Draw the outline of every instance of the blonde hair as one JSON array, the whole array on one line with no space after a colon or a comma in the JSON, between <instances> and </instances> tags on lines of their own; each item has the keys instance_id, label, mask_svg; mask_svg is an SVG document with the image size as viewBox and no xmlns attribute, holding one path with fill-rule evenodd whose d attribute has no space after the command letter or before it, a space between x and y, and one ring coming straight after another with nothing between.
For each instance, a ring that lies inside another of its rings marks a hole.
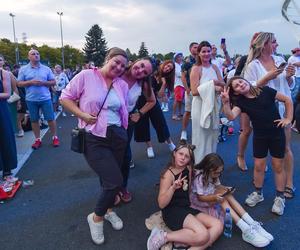
<instances>
[{"instance_id":1,"label":"blonde hair","mask_svg":"<svg viewBox=\"0 0 300 250\"><path fill-rule=\"evenodd\" d=\"M246 64L247 65L252 61L255 59L256 59L261 56L261 55L266 43L270 41L273 41L274 37L274 33L266 32L260 32L257 36L252 42L248 56Z\"/></svg>"}]
</instances>

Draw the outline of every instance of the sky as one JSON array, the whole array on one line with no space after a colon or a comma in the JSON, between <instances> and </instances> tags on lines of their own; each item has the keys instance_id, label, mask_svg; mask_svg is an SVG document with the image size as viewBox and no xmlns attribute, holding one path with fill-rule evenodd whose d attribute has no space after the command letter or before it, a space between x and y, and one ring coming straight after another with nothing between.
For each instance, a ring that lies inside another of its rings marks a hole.
<instances>
[{"instance_id":1,"label":"sky","mask_svg":"<svg viewBox=\"0 0 300 250\"><path fill-rule=\"evenodd\" d=\"M158 0L50 0L0 0L0 19L1 27L0 38L7 38L13 41L12 18L8 15L12 12L15 16L15 22L16 36L19 42L23 42L22 33L26 33L28 44L34 43L38 45L46 44L53 47L61 47L60 27L58 11L63 13L62 19L64 43L80 49L84 46L86 34L93 24L97 24L102 28L108 47L117 46L124 49L129 48L131 52L138 52L141 42L145 42L149 53L155 53L182 52L188 56L188 47L191 42L199 42L206 40L213 44L219 45L221 38L226 38L226 43L230 55L247 53L251 36L258 31L274 32L279 43L278 52L289 55L291 49L298 46L300 38L300 26L294 26L288 23L281 15L282 0ZM295 1L300 4L300 0Z\"/></svg>"}]
</instances>

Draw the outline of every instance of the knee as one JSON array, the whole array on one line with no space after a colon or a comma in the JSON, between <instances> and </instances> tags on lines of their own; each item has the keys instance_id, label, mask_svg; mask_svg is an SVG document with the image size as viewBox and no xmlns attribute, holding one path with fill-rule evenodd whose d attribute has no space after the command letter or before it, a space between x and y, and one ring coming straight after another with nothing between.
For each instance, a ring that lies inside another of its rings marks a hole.
<instances>
[{"instance_id":1,"label":"knee","mask_svg":"<svg viewBox=\"0 0 300 250\"><path fill-rule=\"evenodd\" d=\"M243 135L247 137L249 137L252 131L252 128L250 127L245 126L243 129L242 134Z\"/></svg>"},{"instance_id":2,"label":"knee","mask_svg":"<svg viewBox=\"0 0 300 250\"><path fill-rule=\"evenodd\" d=\"M195 234L195 238L193 239L194 245L200 246L204 245L209 242L210 238L209 232L206 230L204 231L202 230L200 231Z\"/></svg>"},{"instance_id":3,"label":"knee","mask_svg":"<svg viewBox=\"0 0 300 250\"><path fill-rule=\"evenodd\" d=\"M274 173L279 174L281 174L282 173L284 168L283 169L283 164L277 164L272 166L274 167L272 168L274 172Z\"/></svg>"},{"instance_id":4,"label":"knee","mask_svg":"<svg viewBox=\"0 0 300 250\"><path fill-rule=\"evenodd\" d=\"M224 225L218 218L214 223L213 226L214 227L217 234L219 236L222 234Z\"/></svg>"},{"instance_id":5,"label":"knee","mask_svg":"<svg viewBox=\"0 0 300 250\"><path fill-rule=\"evenodd\" d=\"M263 173L265 170L265 164L255 164L255 165L254 169L256 173Z\"/></svg>"}]
</instances>

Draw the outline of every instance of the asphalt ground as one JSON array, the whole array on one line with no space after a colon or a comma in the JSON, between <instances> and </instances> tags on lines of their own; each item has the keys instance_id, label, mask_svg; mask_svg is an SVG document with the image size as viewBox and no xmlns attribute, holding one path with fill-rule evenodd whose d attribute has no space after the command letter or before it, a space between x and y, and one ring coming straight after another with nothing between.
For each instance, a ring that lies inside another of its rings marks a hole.
<instances>
[{"instance_id":1,"label":"asphalt ground","mask_svg":"<svg viewBox=\"0 0 300 250\"><path fill-rule=\"evenodd\" d=\"M52 148L49 131L43 139L43 146L32 154L18 174L21 180L34 179L34 186L26 188L21 188L13 199L6 201L0 205L0 249L6 250L15 249L31 250L36 249L77 249L142 250L146 249L146 242L150 232L145 226L145 219L158 209L156 200L160 173L170 158L167 145L157 143L156 135L153 131L152 136L156 158L147 160L145 144L132 142L132 147L135 165L130 174L129 187L134 196L132 203L119 205L116 209L119 216L123 219L124 227L121 231L114 231L109 223L104 224L105 242L102 246L97 246L92 243L86 218L89 213L93 211L99 191L99 182L97 176L89 167L81 154L74 153L70 149L70 130L76 123L75 117L58 117L58 134L61 140L61 146L57 148ZM264 227L276 238L266 249L300 249L300 183L300 155L300 135L293 133L292 146L295 158L295 184L298 188L294 199L286 201L286 209L283 216L276 216L270 212L274 197L274 184L272 171L269 162L269 170L266 174L264 193L265 201L253 208L245 207L248 212L256 219L264 223ZM252 145L248 145L247 154L248 172L244 173L238 170L235 160L237 148L238 133L232 136L228 136L226 142L219 143L218 152L225 160L225 170L221 178L222 183L236 187L235 197L242 203L252 190L253 162L252 157ZM241 239L241 231L234 225L232 238L228 239L222 236L210 249L255 249ZM166 115L173 140L177 142L180 134L181 122L171 120L169 111Z\"/></svg>"}]
</instances>

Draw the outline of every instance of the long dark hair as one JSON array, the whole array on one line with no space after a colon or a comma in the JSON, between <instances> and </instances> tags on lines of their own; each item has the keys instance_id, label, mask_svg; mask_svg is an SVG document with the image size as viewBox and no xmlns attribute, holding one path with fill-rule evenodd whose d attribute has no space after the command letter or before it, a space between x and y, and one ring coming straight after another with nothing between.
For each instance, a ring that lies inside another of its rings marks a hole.
<instances>
[{"instance_id":1,"label":"long dark hair","mask_svg":"<svg viewBox=\"0 0 300 250\"><path fill-rule=\"evenodd\" d=\"M207 41L203 41L201 42L200 42L197 49L196 64L197 66L201 66L202 64L201 58L200 58L199 54L202 48L205 47L209 47L211 50L212 48L211 44Z\"/></svg>"},{"instance_id":2,"label":"long dark hair","mask_svg":"<svg viewBox=\"0 0 300 250\"><path fill-rule=\"evenodd\" d=\"M134 64L139 61L144 60L148 60L151 65L152 69L151 73L147 76L143 78L138 80L138 82L142 88L143 92L146 85L147 86L146 97L150 97L152 93L151 89L152 87L151 76L153 73L153 66L151 58L147 57L146 57L135 60L134 62L130 63L126 69L125 74L129 73L131 70Z\"/></svg>"},{"instance_id":3,"label":"long dark hair","mask_svg":"<svg viewBox=\"0 0 300 250\"><path fill-rule=\"evenodd\" d=\"M200 173L194 176L194 178L195 178L200 175L202 175L202 179L204 186L207 186L209 184L209 180L211 172L217 169L222 166L224 166L224 162L223 160L218 154L214 153L210 153L203 158L201 162L195 165L194 168L196 170L200 170ZM217 181L213 179L213 182Z\"/></svg>"},{"instance_id":4,"label":"long dark hair","mask_svg":"<svg viewBox=\"0 0 300 250\"><path fill-rule=\"evenodd\" d=\"M161 85L162 83L162 78L165 78L168 90L171 91L173 91L174 87L175 77L175 65L173 61L171 60L166 60L161 64L159 65L158 74L158 80ZM165 65L169 64L170 62L173 66L173 68L170 72L166 73L163 72L163 69Z\"/></svg>"}]
</instances>

